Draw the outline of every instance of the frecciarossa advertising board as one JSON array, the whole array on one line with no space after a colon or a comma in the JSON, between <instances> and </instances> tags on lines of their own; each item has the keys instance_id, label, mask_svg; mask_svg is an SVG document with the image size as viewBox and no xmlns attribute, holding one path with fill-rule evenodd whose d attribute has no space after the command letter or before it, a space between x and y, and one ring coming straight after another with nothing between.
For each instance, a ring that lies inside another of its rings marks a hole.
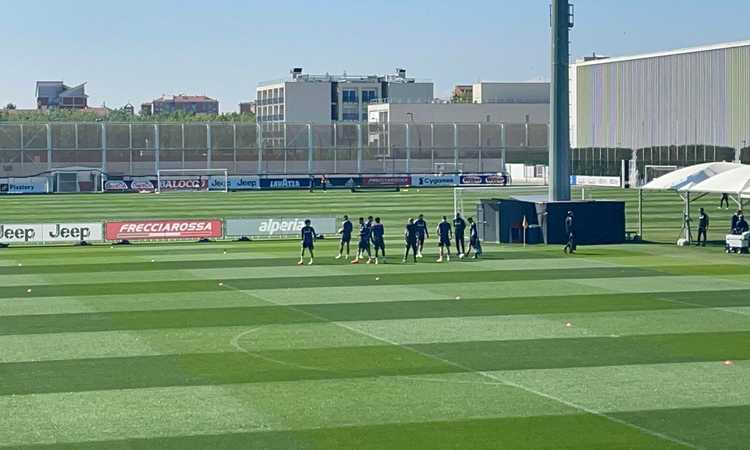
<instances>
[{"instance_id":1,"label":"frecciarossa advertising board","mask_svg":"<svg viewBox=\"0 0 750 450\"><path fill-rule=\"evenodd\" d=\"M221 238L223 236L222 221L217 219L208 220L153 220L106 222L105 227L105 239L110 240L160 240L183 239Z\"/></svg>"}]
</instances>

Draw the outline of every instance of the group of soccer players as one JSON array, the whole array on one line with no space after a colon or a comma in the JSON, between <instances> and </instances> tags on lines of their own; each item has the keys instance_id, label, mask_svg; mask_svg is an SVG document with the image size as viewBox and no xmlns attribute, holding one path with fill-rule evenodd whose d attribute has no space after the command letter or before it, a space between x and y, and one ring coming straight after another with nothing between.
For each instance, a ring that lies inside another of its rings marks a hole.
<instances>
[{"instance_id":1,"label":"group of soccer players","mask_svg":"<svg viewBox=\"0 0 750 450\"><path fill-rule=\"evenodd\" d=\"M438 262L450 262L451 252L451 239L455 239L456 247L456 253L460 259L471 256L473 250L475 259L482 255L482 251L477 226L472 217L468 218L469 234L469 247L467 252L465 238L467 223L457 212L452 224L448 220L447 216L443 216L441 221L437 227L439 254ZM385 228L380 218L369 216L366 220L363 216L359 218L359 240L356 256L350 263L357 264L365 260L367 264L378 264L386 261L385 242ZM414 262L423 257L424 242L430 237L427 223L421 213L417 219L409 218L404 231L405 251L401 262L406 263L411 252ZM305 220L305 226L301 229L302 249L298 265L303 265L305 253L309 253L310 259L308 264L312 265L314 256L314 245L317 235L309 220ZM338 232L341 236L339 250L336 259L346 258L350 260L350 246L354 229L354 225L346 214L342 225ZM372 251L374 247L374 256Z\"/></svg>"}]
</instances>

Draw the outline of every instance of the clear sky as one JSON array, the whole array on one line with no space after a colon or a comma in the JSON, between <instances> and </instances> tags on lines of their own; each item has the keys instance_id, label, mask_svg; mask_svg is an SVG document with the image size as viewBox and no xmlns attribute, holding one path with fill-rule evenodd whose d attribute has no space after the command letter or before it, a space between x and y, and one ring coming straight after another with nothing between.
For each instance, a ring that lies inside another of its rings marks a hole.
<instances>
[{"instance_id":1,"label":"clear sky","mask_svg":"<svg viewBox=\"0 0 750 450\"><path fill-rule=\"evenodd\" d=\"M330 1L312 0L257 1L249 0L0 0L2 19L0 79L0 104L12 102L22 109L34 107L35 80L61 80L73 84L86 81L91 104L118 107L128 102L137 105L166 93L204 94L219 99L222 111L235 111L240 101L254 99L257 81L286 77L292 66L302 67L309 73L384 74L404 66L412 76L434 80L437 96L447 97L454 84L478 81L520 81L549 79L549 0L477 0L466 2L431 0ZM573 54L577 57L596 51L601 54L622 55L749 39L750 0L577 0L576 5L576 27L573 33Z\"/></svg>"}]
</instances>

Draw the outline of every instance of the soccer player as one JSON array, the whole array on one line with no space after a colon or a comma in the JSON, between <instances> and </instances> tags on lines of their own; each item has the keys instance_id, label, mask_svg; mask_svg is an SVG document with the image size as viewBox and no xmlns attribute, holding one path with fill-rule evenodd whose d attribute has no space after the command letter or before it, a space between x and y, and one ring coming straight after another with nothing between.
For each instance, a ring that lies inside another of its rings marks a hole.
<instances>
[{"instance_id":1,"label":"soccer player","mask_svg":"<svg viewBox=\"0 0 750 450\"><path fill-rule=\"evenodd\" d=\"M370 245L371 237L371 228L369 224L370 223L366 223L364 218L360 217L359 220L360 232L360 238L358 248L357 256L352 262L352 264L359 264L361 258L363 258L366 251L368 259L366 263L370 264L372 260L371 249Z\"/></svg>"},{"instance_id":2,"label":"soccer player","mask_svg":"<svg viewBox=\"0 0 750 450\"><path fill-rule=\"evenodd\" d=\"M335 259L340 259L342 256L345 245L346 247L346 259L348 260L350 257L350 247L351 237L353 230L353 224L349 219L348 215L344 215L344 220L338 234L341 234L341 239L339 252Z\"/></svg>"},{"instance_id":3,"label":"soccer player","mask_svg":"<svg viewBox=\"0 0 750 450\"><path fill-rule=\"evenodd\" d=\"M704 208L700 208L699 222L698 233L698 241L696 245L705 247L707 242L707 232L710 225L710 219Z\"/></svg>"},{"instance_id":4,"label":"soccer player","mask_svg":"<svg viewBox=\"0 0 750 450\"><path fill-rule=\"evenodd\" d=\"M568 211L566 218L564 223L566 232L568 236L568 241L564 248L564 253L568 253L572 254L576 252L577 247L576 240L576 224L574 214L572 211Z\"/></svg>"},{"instance_id":5,"label":"soccer player","mask_svg":"<svg viewBox=\"0 0 750 450\"><path fill-rule=\"evenodd\" d=\"M311 225L311 221L308 219L304 221L305 226L301 230L301 247L302 245L301 256L298 265L304 265L304 261L305 251L308 250L309 251L310 259L308 265L312 265L314 257L314 242L317 238L317 235L314 229Z\"/></svg>"},{"instance_id":6,"label":"soccer player","mask_svg":"<svg viewBox=\"0 0 750 450\"><path fill-rule=\"evenodd\" d=\"M442 220L437 227L437 231L439 239L439 257L437 262L443 262L444 252L446 253L445 257L446 257L447 262L450 262L450 249L451 245L450 240L452 236L452 230L451 225L448 221L447 216L443 216Z\"/></svg>"},{"instance_id":7,"label":"soccer player","mask_svg":"<svg viewBox=\"0 0 750 450\"><path fill-rule=\"evenodd\" d=\"M406 247L402 263L406 263L408 258L410 249L412 250L413 258L414 262L417 263L418 251L418 229L415 222L413 218L409 218L406 226L404 235Z\"/></svg>"},{"instance_id":8,"label":"soccer player","mask_svg":"<svg viewBox=\"0 0 750 450\"><path fill-rule=\"evenodd\" d=\"M473 248L474 252L474 259L478 259L478 257L482 255L481 243L479 239L477 225L472 217L467 218L470 228L470 245L469 250L466 255L468 258Z\"/></svg>"},{"instance_id":9,"label":"soccer player","mask_svg":"<svg viewBox=\"0 0 750 450\"><path fill-rule=\"evenodd\" d=\"M456 247L457 253L459 258L464 258L465 252L465 240L464 235L465 233L466 223L459 213L457 213L455 218L453 221L453 227L454 235L456 243Z\"/></svg>"},{"instance_id":10,"label":"soccer player","mask_svg":"<svg viewBox=\"0 0 750 450\"><path fill-rule=\"evenodd\" d=\"M424 219L423 214L420 214L417 219L414 223L416 229L418 244L418 248L417 257L422 259L423 255L422 255L425 239L425 238L429 239L428 225Z\"/></svg>"},{"instance_id":11,"label":"soccer player","mask_svg":"<svg viewBox=\"0 0 750 450\"><path fill-rule=\"evenodd\" d=\"M374 219L375 223L371 226L372 240L374 246L375 256L375 264L379 264L379 258L378 260L379 251L382 255L384 264L386 256L385 254L384 231L384 227L379 216Z\"/></svg>"}]
</instances>

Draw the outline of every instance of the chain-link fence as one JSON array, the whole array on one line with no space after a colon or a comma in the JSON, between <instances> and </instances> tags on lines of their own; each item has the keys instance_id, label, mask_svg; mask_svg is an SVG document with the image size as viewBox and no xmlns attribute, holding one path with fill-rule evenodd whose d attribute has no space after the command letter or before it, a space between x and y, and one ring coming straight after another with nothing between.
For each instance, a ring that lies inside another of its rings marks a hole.
<instances>
[{"instance_id":1,"label":"chain-link fence","mask_svg":"<svg viewBox=\"0 0 750 450\"><path fill-rule=\"evenodd\" d=\"M160 169L226 169L232 174L348 174L462 172L500 172L504 163L548 164L548 126L544 124L514 123L350 123L316 124L268 123L255 124L237 123L102 123L0 123L0 177L23 177L65 167L85 167L98 168L111 175L153 175ZM605 148L572 149L571 154L572 173L580 175L620 175L623 160L637 160L638 165L659 164L686 165L699 162L735 159L734 149L701 146L678 146L636 150Z\"/></svg>"}]
</instances>

